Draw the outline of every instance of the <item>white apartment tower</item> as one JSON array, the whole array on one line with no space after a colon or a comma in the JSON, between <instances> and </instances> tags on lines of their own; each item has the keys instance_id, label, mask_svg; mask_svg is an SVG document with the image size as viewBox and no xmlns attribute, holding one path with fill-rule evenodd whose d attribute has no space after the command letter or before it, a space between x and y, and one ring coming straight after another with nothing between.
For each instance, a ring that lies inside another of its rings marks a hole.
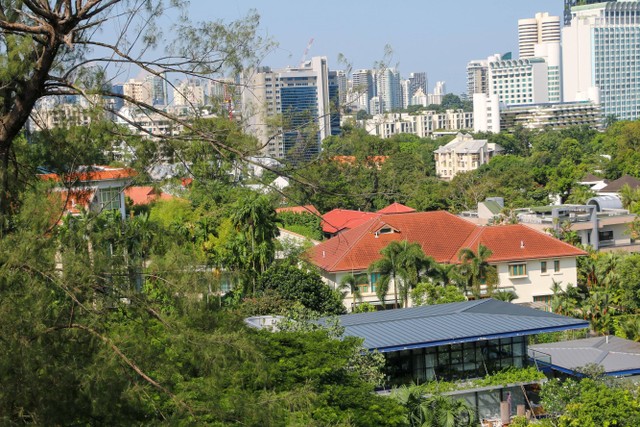
<instances>
[{"instance_id":1,"label":"white apartment tower","mask_svg":"<svg viewBox=\"0 0 640 427\"><path fill-rule=\"evenodd\" d=\"M269 157L294 161L304 158L309 159L320 152L321 141L331 134L331 124L329 82L329 74L326 57L315 57L298 67L275 70L265 67L254 70L243 78L244 89L242 95L243 116L245 120L245 130L257 137L263 149L263 154ZM272 118L280 118L282 123L270 123Z\"/></svg>"},{"instance_id":2,"label":"white apartment tower","mask_svg":"<svg viewBox=\"0 0 640 427\"><path fill-rule=\"evenodd\" d=\"M534 18L522 19L518 20L519 52L520 59L535 57L535 45L541 43L552 42L559 43L561 39L560 20L560 16L551 16L546 12L542 13L537 13Z\"/></svg>"},{"instance_id":3,"label":"white apartment tower","mask_svg":"<svg viewBox=\"0 0 640 427\"><path fill-rule=\"evenodd\" d=\"M635 120L640 116L640 4L637 0L582 5L571 8L571 25L564 27L562 32L563 44L562 60L563 64L564 101L592 100L601 104L604 116L613 116L621 120Z\"/></svg>"},{"instance_id":4,"label":"white apartment tower","mask_svg":"<svg viewBox=\"0 0 640 427\"><path fill-rule=\"evenodd\" d=\"M354 110L366 110L369 114L369 105L370 101L374 96L375 88L372 71L367 69L364 69L353 72L350 90L346 100L345 101L346 106Z\"/></svg>"},{"instance_id":5,"label":"white apartment tower","mask_svg":"<svg viewBox=\"0 0 640 427\"><path fill-rule=\"evenodd\" d=\"M395 69L391 68L385 68L377 73L377 95L380 99L382 110L387 112L403 108L402 107L402 91L399 72Z\"/></svg>"}]
</instances>

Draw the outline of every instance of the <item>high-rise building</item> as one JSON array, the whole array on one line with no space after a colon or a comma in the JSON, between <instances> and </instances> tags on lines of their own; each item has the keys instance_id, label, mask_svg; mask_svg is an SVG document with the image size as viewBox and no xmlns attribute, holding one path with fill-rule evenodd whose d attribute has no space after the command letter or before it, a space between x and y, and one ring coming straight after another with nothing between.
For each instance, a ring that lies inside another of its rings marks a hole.
<instances>
[{"instance_id":1,"label":"high-rise building","mask_svg":"<svg viewBox=\"0 0 640 427\"><path fill-rule=\"evenodd\" d=\"M531 57L526 59L506 60L497 55L488 58L488 71L489 95L497 95L500 102L506 105L544 103L549 102L548 65L544 58Z\"/></svg>"},{"instance_id":2,"label":"high-rise building","mask_svg":"<svg viewBox=\"0 0 640 427\"><path fill-rule=\"evenodd\" d=\"M343 83L346 83L346 77L344 71L328 71L328 84L330 108L331 135L341 135L340 120L341 114L340 114L343 104L341 100L341 94L343 93L341 90Z\"/></svg>"},{"instance_id":3,"label":"high-rise building","mask_svg":"<svg viewBox=\"0 0 640 427\"><path fill-rule=\"evenodd\" d=\"M522 19L518 20L519 52L520 59L535 57L535 45L540 43L551 42L555 42L559 43L561 39L560 21L560 17L555 16L551 16L546 12L542 13L536 13L535 18Z\"/></svg>"},{"instance_id":4,"label":"high-rise building","mask_svg":"<svg viewBox=\"0 0 640 427\"><path fill-rule=\"evenodd\" d=\"M428 103L435 105L441 105L443 98L446 93L446 85L444 81L438 81L434 87L434 90L432 94L428 94Z\"/></svg>"},{"instance_id":5,"label":"high-rise building","mask_svg":"<svg viewBox=\"0 0 640 427\"><path fill-rule=\"evenodd\" d=\"M402 102L401 100L402 109L406 109L411 103L411 97L410 80L406 79L407 80L401 80L400 84L401 86L401 92Z\"/></svg>"},{"instance_id":6,"label":"high-rise building","mask_svg":"<svg viewBox=\"0 0 640 427\"><path fill-rule=\"evenodd\" d=\"M402 108L402 90L400 82L400 74L395 68L384 68L376 73L376 79L377 95L380 99L382 110L387 112L397 110Z\"/></svg>"},{"instance_id":7,"label":"high-rise building","mask_svg":"<svg viewBox=\"0 0 640 427\"><path fill-rule=\"evenodd\" d=\"M487 95L489 94L488 79L488 60L472 60L467 65L467 93L469 98L472 99L474 94L479 93Z\"/></svg>"},{"instance_id":8,"label":"high-rise building","mask_svg":"<svg viewBox=\"0 0 640 427\"><path fill-rule=\"evenodd\" d=\"M149 85L142 80L131 79L122 85L123 89L123 94L131 100L125 100L125 105L129 105L138 103L142 103L150 105L152 104L151 91Z\"/></svg>"},{"instance_id":9,"label":"high-rise building","mask_svg":"<svg viewBox=\"0 0 640 427\"><path fill-rule=\"evenodd\" d=\"M263 154L273 158L286 159L293 161L312 158L320 152L322 140L331 134L329 75L326 57L314 57L299 67L275 70L265 67L254 70L243 78L242 108L247 131L257 137L263 148ZM273 123L273 119L279 120L279 123Z\"/></svg>"},{"instance_id":10,"label":"high-rise building","mask_svg":"<svg viewBox=\"0 0 640 427\"><path fill-rule=\"evenodd\" d=\"M410 100L415 94L418 89L422 89L422 93L428 93L428 85L427 74L424 72L416 72L414 73L410 73L408 80L409 80L409 92L408 96Z\"/></svg>"},{"instance_id":11,"label":"high-rise building","mask_svg":"<svg viewBox=\"0 0 640 427\"><path fill-rule=\"evenodd\" d=\"M346 102L347 107L354 111L363 110L369 112L369 105L371 98L373 98L375 92L375 88L372 70L363 69L353 72L352 79Z\"/></svg>"},{"instance_id":12,"label":"high-rise building","mask_svg":"<svg viewBox=\"0 0 640 427\"><path fill-rule=\"evenodd\" d=\"M634 120L640 117L640 79L638 75L640 68L640 1L620 1L576 6L571 9L572 18L570 26L564 28L562 33L563 45L562 57L563 69L563 92L565 101L593 100L601 103L605 117L614 116L621 120Z\"/></svg>"},{"instance_id":13,"label":"high-rise building","mask_svg":"<svg viewBox=\"0 0 640 427\"><path fill-rule=\"evenodd\" d=\"M572 16L571 12L571 8L579 4L584 5L599 3L604 0L564 0L564 22L565 26L571 25L571 20ZM614 2L617 0L609 0Z\"/></svg>"},{"instance_id":14,"label":"high-rise building","mask_svg":"<svg viewBox=\"0 0 640 427\"><path fill-rule=\"evenodd\" d=\"M150 92L151 102L152 106L164 106L168 105L168 97L167 82L165 72L160 75L147 75L144 80L144 83Z\"/></svg>"},{"instance_id":15,"label":"high-rise building","mask_svg":"<svg viewBox=\"0 0 640 427\"><path fill-rule=\"evenodd\" d=\"M206 97L205 83L202 79L190 78L178 83L175 87L173 101L175 106L182 106L197 107L205 105Z\"/></svg>"}]
</instances>

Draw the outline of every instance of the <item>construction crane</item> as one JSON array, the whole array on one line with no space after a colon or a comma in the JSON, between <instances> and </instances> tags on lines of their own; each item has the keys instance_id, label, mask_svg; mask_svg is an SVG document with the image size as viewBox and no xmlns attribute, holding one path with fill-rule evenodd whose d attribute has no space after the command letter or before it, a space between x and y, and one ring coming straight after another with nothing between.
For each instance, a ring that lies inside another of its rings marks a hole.
<instances>
[{"instance_id":1,"label":"construction crane","mask_svg":"<svg viewBox=\"0 0 640 427\"><path fill-rule=\"evenodd\" d=\"M300 66L300 68L304 67L304 63L305 65L307 55L314 41L314 40L313 36L309 41L301 59Z\"/></svg>"},{"instance_id":2,"label":"construction crane","mask_svg":"<svg viewBox=\"0 0 640 427\"><path fill-rule=\"evenodd\" d=\"M233 109L232 98L227 84L225 83L223 87L224 89L224 103L226 104L227 108L229 121L233 121Z\"/></svg>"}]
</instances>

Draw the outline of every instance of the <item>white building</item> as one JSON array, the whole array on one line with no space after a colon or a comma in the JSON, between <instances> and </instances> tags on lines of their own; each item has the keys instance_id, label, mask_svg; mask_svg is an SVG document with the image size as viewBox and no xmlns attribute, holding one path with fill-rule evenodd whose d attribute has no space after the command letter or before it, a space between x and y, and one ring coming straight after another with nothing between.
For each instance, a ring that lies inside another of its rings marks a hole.
<instances>
[{"instance_id":1,"label":"white building","mask_svg":"<svg viewBox=\"0 0 640 427\"><path fill-rule=\"evenodd\" d=\"M477 93L473 95L473 111L474 123L473 128L474 132L485 132L500 133L500 103L498 95L486 95L482 93Z\"/></svg>"},{"instance_id":2,"label":"white building","mask_svg":"<svg viewBox=\"0 0 640 427\"><path fill-rule=\"evenodd\" d=\"M431 105L440 105L444 96L446 93L446 85L444 81L439 81L435 83L433 94L428 94L428 103Z\"/></svg>"},{"instance_id":3,"label":"white building","mask_svg":"<svg viewBox=\"0 0 640 427\"><path fill-rule=\"evenodd\" d=\"M176 106L187 106L192 108L204 106L205 105L207 89L206 89L204 80L191 78L178 83L174 89L173 104Z\"/></svg>"},{"instance_id":4,"label":"white building","mask_svg":"<svg viewBox=\"0 0 640 427\"><path fill-rule=\"evenodd\" d=\"M545 59L533 57L528 59L504 60L499 57L495 56L488 59L489 94L498 96L500 102L507 105L515 104L549 103L548 65Z\"/></svg>"},{"instance_id":5,"label":"white building","mask_svg":"<svg viewBox=\"0 0 640 427\"><path fill-rule=\"evenodd\" d=\"M640 79L637 74L640 67L639 47L640 43L640 3L636 1L620 1L576 6L571 9L572 20L570 26L565 26L562 31L563 53L563 92L565 101L572 101L589 99L602 103L604 116L614 116L621 120L636 120L640 115Z\"/></svg>"},{"instance_id":6,"label":"white building","mask_svg":"<svg viewBox=\"0 0 640 427\"><path fill-rule=\"evenodd\" d=\"M434 151L434 158L436 166L436 173L439 178L450 181L459 173L466 172L478 169L482 165L487 163L496 155L502 151L502 147L494 143L490 143L486 140L474 140L472 136L467 134L458 133L457 137L446 145L440 147Z\"/></svg>"},{"instance_id":7,"label":"white building","mask_svg":"<svg viewBox=\"0 0 640 427\"><path fill-rule=\"evenodd\" d=\"M130 98L134 101L132 102L125 100L125 105L129 105L132 103L142 103L150 105L152 104L152 88L148 81L135 79L131 79L123 84L123 92L125 96Z\"/></svg>"},{"instance_id":8,"label":"white building","mask_svg":"<svg viewBox=\"0 0 640 427\"><path fill-rule=\"evenodd\" d=\"M403 108L402 97L402 90L399 72L393 68L386 68L379 71L376 75L377 96L380 98L383 111L387 112Z\"/></svg>"},{"instance_id":9,"label":"white building","mask_svg":"<svg viewBox=\"0 0 640 427\"><path fill-rule=\"evenodd\" d=\"M535 18L519 19L518 22L519 51L519 58L522 59L535 57L535 44L550 42L556 43L560 43L561 39L560 21L560 17L556 16L551 16L546 12L542 13L536 13Z\"/></svg>"},{"instance_id":10,"label":"white building","mask_svg":"<svg viewBox=\"0 0 640 427\"><path fill-rule=\"evenodd\" d=\"M413 134L421 138L433 137L438 132L446 131L451 132L463 130L471 130L473 127L473 113L460 110L446 110L443 114L431 110L429 111L422 111L417 114L413 114L387 113L374 115L372 119L363 121L364 128L370 134L384 138L403 133Z\"/></svg>"}]
</instances>

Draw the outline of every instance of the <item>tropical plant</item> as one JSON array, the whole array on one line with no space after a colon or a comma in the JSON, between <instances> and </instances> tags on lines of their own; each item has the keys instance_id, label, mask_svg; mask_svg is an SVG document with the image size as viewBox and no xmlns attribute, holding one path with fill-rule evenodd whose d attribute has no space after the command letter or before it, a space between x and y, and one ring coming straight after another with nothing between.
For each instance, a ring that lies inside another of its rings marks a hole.
<instances>
[{"instance_id":1,"label":"tropical plant","mask_svg":"<svg viewBox=\"0 0 640 427\"><path fill-rule=\"evenodd\" d=\"M494 291L492 295L491 295L494 299L507 302L511 302L517 299L518 298L517 294L513 291L509 290L497 290L499 291Z\"/></svg>"},{"instance_id":2,"label":"tropical plant","mask_svg":"<svg viewBox=\"0 0 640 427\"><path fill-rule=\"evenodd\" d=\"M366 274L355 275L351 273L346 275L341 279L340 286L340 290L351 294L352 298L352 307L356 307L356 301L362 301L361 285L368 284L368 278Z\"/></svg>"},{"instance_id":3,"label":"tropical plant","mask_svg":"<svg viewBox=\"0 0 640 427\"><path fill-rule=\"evenodd\" d=\"M489 259L493 252L486 246L479 244L476 252L469 248L462 248L458 253L458 258L461 263L459 266L459 272L465 279L465 291L470 292L476 298L482 297L483 293L483 286L487 295L491 295L493 291L494 286L497 285L499 280L496 267L489 264Z\"/></svg>"},{"instance_id":4,"label":"tropical plant","mask_svg":"<svg viewBox=\"0 0 640 427\"><path fill-rule=\"evenodd\" d=\"M392 391L392 397L405 407L408 415L410 425L417 427L461 427L474 425L475 417L475 411L466 401L439 394L425 395L420 386L403 386Z\"/></svg>"}]
</instances>

